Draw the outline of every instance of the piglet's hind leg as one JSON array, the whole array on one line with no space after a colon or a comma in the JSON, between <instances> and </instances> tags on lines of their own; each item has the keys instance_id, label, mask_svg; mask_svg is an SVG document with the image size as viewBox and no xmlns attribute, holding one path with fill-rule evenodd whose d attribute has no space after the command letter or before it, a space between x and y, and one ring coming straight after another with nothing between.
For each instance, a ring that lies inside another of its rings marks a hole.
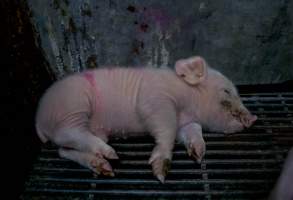
<instances>
[{"instance_id":1,"label":"piglet's hind leg","mask_svg":"<svg viewBox=\"0 0 293 200\"><path fill-rule=\"evenodd\" d=\"M83 152L87 152L97 156L104 157L110 159L118 159L118 157L114 149L103 141L103 140L96 136L92 134L89 130L85 129L75 128L65 129L67 128L62 128L55 133L53 138L52 139L53 142L62 147L67 147Z\"/></svg>"},{"instance_id":2,"label":"piglet's hind leg","mask_svg":"<svg viewBox=\"0 0 293 200\"><path fill-rule=\"evenodd\" d=\"M102 174L108 176L112 176L113 178L114 174L111 166L108 162L108 161L102 158L89 153L81 152L76 150L70 149L60 148L58 152L60 156L60 157L68 159L76 162L83 166L88 168L92 170L94 172L98 174Z\"/></svg>"}]
</instances>

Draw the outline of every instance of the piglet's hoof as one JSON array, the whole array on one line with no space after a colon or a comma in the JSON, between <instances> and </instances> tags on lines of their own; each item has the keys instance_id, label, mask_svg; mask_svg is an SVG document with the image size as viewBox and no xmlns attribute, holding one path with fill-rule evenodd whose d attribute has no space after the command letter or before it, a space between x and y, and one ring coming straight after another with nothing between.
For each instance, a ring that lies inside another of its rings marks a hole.
<instances>
[{"instance_id":1,"label":"piglet's hoof","mask_svg":"<svg viewBox=\"0 0 293 200\"><path fill-rule=\"evenodd\" d=\"M158 180L162 183L166 182L165 181L165 178L169 171L171 163L171 160L169 159L162 159L156 158L158 159L151 160L150 163L152 166L154 176L156 176Z\"/></svg>"},{"instance_id":2,"label":"piglet's hoof","mask_svg":"<svg viewBox=\"0 0 293 200\"><path fill-rule=\"evenodd\" d=\"M115 175L112 168L109 164L103 164L99 166L99 168L102 174L106 176L114 177Z\"/></svg>"},{"instance_id":3,"label":"piglet's hoof","mask_svg":"<svg viewBox=\"0 0 293 200\"><path fill-rule=\"evenodd\" d=\"M108 162L109 161L107 161L103 159L95 159L97 160L92 160L90 164L91 164L90 169L93 171L98 174L102 174L106 176L114 177L115 176L113 170L111 166Z\"/></svg>"},{"instance_id":4,"label":"piglet's hoof","mask_svg":"<svg viewBox=\"0 0 293 200\"><path fill-rule=\"evenodd\" d=\"M203 142L195 142L197 143L193 142L195 143L190 143L187 148L188 155L190 156L197 161L198 164L200 164L205 154L205 143Z\"/></svg>"}]
</instances>

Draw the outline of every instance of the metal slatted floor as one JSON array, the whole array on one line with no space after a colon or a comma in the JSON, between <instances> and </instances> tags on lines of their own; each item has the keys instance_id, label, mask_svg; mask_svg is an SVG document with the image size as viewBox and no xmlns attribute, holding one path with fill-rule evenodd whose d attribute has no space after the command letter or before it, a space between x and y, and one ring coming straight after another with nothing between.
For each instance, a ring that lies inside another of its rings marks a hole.
<instances>
[{"instance_id":1,"label":"metal slatted floor","mask_svg":"<svg viewBox=\"0 0 293 200\"><path fill-rule=\"evenodd\" d=\"M117 152L120 158L118 162L112 163L116 175L114 178L99 176L71 161L59 158L56 149L50 145L44 146L30 173L25 185L25 190L21 199L73 199L77 200L88 199L175 199L266 199L280 173L281 168L288 151L293 144L293 93L251 93L241 95L245 105L254 113L258 115L259 119L253 127L246 131L229 136L217 133L205 133L204 135L207 146L206 155L201 164L197 164L188 157L183 145L179 144L175 146L172 165L165 184L161 184L152 175L151 168L147 163L154 144L150 137L145 137L122 139L112 139L111 144Z\"/></svg>"}]
</instances>

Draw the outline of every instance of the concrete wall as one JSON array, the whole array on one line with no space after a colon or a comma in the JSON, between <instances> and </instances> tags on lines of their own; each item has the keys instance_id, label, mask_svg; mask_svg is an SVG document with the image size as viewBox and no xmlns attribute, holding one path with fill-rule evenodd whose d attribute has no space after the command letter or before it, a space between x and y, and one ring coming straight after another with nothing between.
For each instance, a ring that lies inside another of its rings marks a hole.
<instances>
[{"instance_id":1,"label":"concrete wall","mask_svg":"<svg viewBox=\"0 0 293 200\"><path fill-rule=\"evenodd\" d=\"M248 84L275 83L293 79L293 1L286 0L169 0L63 0L26 0L32 12L32 21L40 37L40 44L49 63L57 78L73 71L78 71L88 68L93 68L103 65L143 65L151 67L172 67L177 59L197 55L201 55L205 57L211 66L221 71L238 84Z\"/></svg>"}]
</instances>

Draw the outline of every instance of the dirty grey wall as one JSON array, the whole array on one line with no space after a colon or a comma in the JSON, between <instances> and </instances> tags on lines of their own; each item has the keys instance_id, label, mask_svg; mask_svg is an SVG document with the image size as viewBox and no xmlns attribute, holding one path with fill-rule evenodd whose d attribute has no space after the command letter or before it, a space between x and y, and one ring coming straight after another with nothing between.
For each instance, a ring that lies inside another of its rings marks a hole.
<instances>
[{"instance_id":1,"label":"dirty grey wall","mask_svg":"<svg viewBox=\"0 0 293 200\"><path fill-rule=\"evenodd\" d=\"M202 55L208 60L209 64L221 71L238 84L252 84L281 82L293 78L293 1L287 0L183 0L75 0L27 0L32 13L32 21L39 34L41 46L53 70L58 78L73 71L80 71L86 68L93 68L103 65L142 65L154 67L172 67L176 59L182 58L194 55Z\"/></svg>"}]
</instances>

